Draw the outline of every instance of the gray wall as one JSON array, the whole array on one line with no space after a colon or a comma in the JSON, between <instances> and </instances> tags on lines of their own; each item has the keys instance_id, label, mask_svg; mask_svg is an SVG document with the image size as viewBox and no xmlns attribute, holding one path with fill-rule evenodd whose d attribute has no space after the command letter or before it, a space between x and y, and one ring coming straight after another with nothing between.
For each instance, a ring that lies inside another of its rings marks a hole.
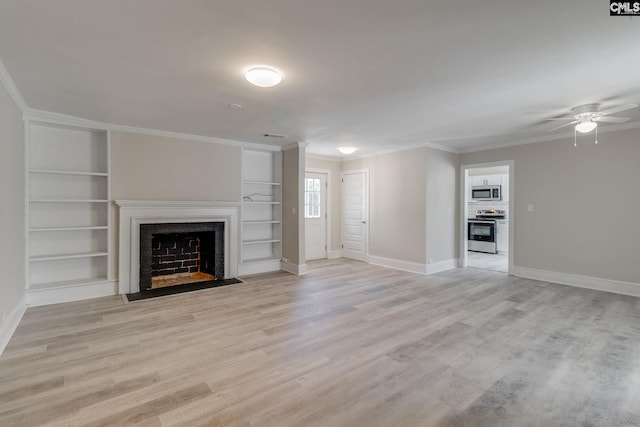
<instances>
[{"instance_id":1,"label":"gray wall","mask_svg":"<svg viewBox=\"0 0 640 427\"><path fill-rule=\"evenodd\" d=\"M331 193L329 217L331 224L331 229L329 230L330 242L329 251L340 251L341 231L341 176L342 166L340 161L325 160L316 158L311 158L307 155L306 160L306 170L311 168L329 170L331 174L329 185Z\"/></svg>"},{"instance_id":2,"label":"gray wall","mask_svg":"<svg viewBox=\"0 0 640 427\"><path fill-rule=\"evenodd\" d=\"M283 178L282 189L283 193L282 202L282 258L288 258L289 264L297 265L301 265L305 264L305 251L303 207L304 200L303 191L305 168L305 152L304 148L294 148L283 151Z\"/></svg>"},{"instance_id":3,"label":"gray wall","mask_svg":"<svg viewBox=\"0 0 640 427\"><path fill-rule=\"evenodd\" d=\"M638 246L640 231L637 221L640 205L638 186L640 182L640 129L600 134L598 145L593 144L592 135L581 136L577 147L573 147L573 140L561 140L465 154L460 156L460 165L514 159L515 186L514 209L514 264L521 267L636 283L640 283L640 260ZM534 211L528 213L527 204L534 204Z\"/></svg>"},{"instance_id":4,"label":"gray wall","mask_svg":"<svg viewBox=\"0 0 640 427\"><path fill-rule=\"evenodd\" d=\"M427 227L426 234L427 238L426 243L427 263L431 260L435 262L450 260L459 258L459 201L458 190L459 186L458 159L457 154L426 148L426 219Z\"/></svg>"},{"instance_id":5,"label":"gray wall","mask_svg":"<svg viewBox=\"0 0 640 427\"><path fill-rule=\"evenodd\" d=\"M370 196L369 217L369 255L424 264L426 260L426 164L427 148L409 150L352 160L343 162L343 171L369 168Z\"/></svg>"},{"instance_id":6,"label":"gray wall","mask_svg":"<svg viewBox=\"0 0 640 427\"><path fill-rule=\"evenodd\" d=\"M113 199L160 200L207 200L240 202L241 196L241 149L234 146L129 133L113 132L111 139L111 195Z\"/></svg>"},{"instance_id":7,"label":"gray wall","mask_svg":"<svg viewBox=\"0 0 640 427\"><path fill-rule=\"evenodd\" d=\"M25 163L24 152L24 125L21 112L9 95L2 84L0 84L0 233L0 330L4 327L2 315L8 316L17 308L25 293L25 204L24 167Z\"/></svg>"}]
</instances>

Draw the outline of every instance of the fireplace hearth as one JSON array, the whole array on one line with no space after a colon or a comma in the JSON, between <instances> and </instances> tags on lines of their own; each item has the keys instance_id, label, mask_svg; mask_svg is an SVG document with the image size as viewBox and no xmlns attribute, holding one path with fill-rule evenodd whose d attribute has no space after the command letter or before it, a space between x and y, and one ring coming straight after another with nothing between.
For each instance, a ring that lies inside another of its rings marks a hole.
<instances>
[{"instance_id":1,"label":"fireplace hearth","mask_svg":"<svg viewBox=\"0 0 640 427\"><path fill-rule=\"evenodd\" d=\"M166 223L140 224L140 268L139 283L141 292L166 287L220 279L224 278L224 222L192 222L188 223Z\"/></svg>"}]
</instances>

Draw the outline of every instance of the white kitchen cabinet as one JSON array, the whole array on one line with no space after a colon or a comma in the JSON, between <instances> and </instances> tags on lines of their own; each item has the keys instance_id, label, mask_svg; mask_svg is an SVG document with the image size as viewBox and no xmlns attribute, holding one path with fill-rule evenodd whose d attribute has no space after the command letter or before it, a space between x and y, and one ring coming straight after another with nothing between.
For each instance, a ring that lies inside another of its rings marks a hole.
<instances>
[{"instance_id":1,"label":"white kitchen cabinet","mask_svg":"<svg viewBox=\"0 0 640 427\"><path fill-rule=\"evenodd\" d=\"M508 202L509 200L509 174L502 174L501 176L500 174L501 180L501 184L502 201L504 202Z\"/></svg>"},{"instance_id":2,"label":"white kitchen cabinet","mask_svg":"<svg viewBox=\"0 0 640 427\"><path fill-rule=\"evenodd\" d=\"M497 250L499 254L504 254L508 253L509 249L509 229L507 220L497 220Z\"/></svg>"},{"instance_id":3,"label":"white kitchen cabinet","mask_svg":"<svg viewBox=\"0 0 640 427\"><path fill-rule=\"evenodd\" d=\"M494 174L495 175L490 175L472 176L472 185L475 186L498 185L502 185L502 175Z\"/></svg>"}]
</instances>

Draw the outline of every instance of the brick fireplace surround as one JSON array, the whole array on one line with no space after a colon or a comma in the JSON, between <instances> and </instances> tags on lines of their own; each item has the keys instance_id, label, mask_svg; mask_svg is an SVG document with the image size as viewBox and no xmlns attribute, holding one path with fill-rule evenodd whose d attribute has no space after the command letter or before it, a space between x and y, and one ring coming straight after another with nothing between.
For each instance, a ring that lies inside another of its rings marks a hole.
<instances>
[{"instance_id":1,"label":"brick fireplace surround","mask_svg":"<svg viewBox=\"0 0 640 427\"><path fill-rule=\"evenodd\" d=\"M139 284L141 290L147 290L158 287L207 280L213 280L224 277L224 222L188 222L186 223L140 224L140 275Z\"/></svg>"}]
</instances>

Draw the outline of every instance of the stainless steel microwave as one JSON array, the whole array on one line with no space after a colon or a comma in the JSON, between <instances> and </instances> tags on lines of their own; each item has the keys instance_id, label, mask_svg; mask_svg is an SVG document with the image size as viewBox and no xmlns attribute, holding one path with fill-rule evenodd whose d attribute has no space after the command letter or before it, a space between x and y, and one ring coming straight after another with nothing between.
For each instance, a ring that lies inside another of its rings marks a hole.
<instances>
[{"instance_id":1,"label":"stainless steel microwave","mask_svg":"<svg viewBox=\"0 0 640 427\"><path fill-rule=\"evenodd\" d=\"M471 198L475 201L491 201L502 200L501 187L500 185L489 185L485 186L473 186Z\"/></svg>"}]
</instances>

